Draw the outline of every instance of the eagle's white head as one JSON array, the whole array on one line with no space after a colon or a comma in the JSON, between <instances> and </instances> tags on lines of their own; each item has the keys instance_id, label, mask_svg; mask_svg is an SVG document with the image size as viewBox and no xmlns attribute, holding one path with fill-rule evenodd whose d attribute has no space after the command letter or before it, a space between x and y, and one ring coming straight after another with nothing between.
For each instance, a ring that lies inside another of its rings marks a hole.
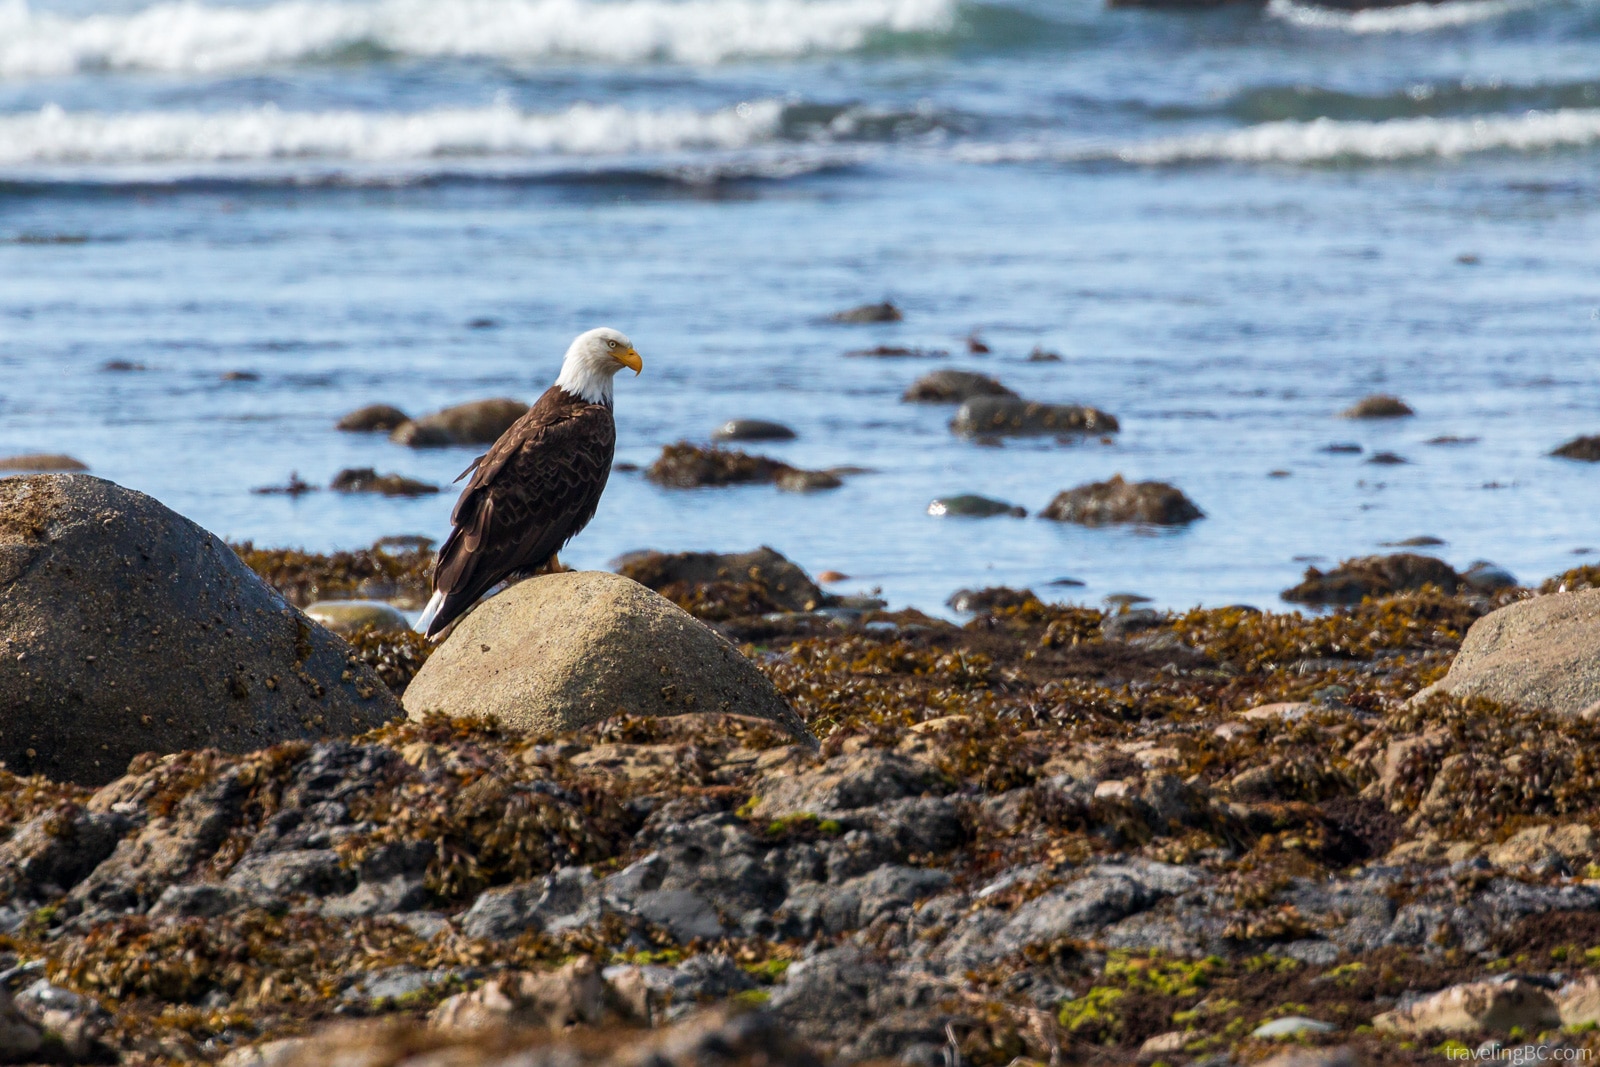
<instances>
[{"instance_id":1,"label":"eagle's white head","mask_svg":"<svg viewBox=\"0 0 1600 1067\"><path fill-rule=\"evenodd\" d=\"M568 393L591 403L612 404L613 377L621 368L628 367L638 374L642 369L642 360L630 340L618 330L606 326L582 333L569 346L555 384Z\"/></svg>"}]
</instances>

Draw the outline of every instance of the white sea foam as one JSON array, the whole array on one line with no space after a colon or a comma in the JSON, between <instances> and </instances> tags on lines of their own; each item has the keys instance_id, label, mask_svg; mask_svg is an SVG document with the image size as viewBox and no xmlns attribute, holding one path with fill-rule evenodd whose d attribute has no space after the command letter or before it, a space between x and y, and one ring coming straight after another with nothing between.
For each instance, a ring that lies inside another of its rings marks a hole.
<instances>
[{"instance_id":1,"label":"white sea foam","mask_svg":"<svg viewBox=\"0 0 1600 1067\"><path fill-rule=\"evenodd\" d=\"M259 7L229 7L184 0L167 0L128 14L98 14L75 18L31 10L25 0L0 0L0 77L17 79L105 69L186 72L230 71L314 60L361 47L410 56L491 58L510 62L573 59L618 62L657 60L708 64L738 57L786 57L854 50L879 33L944 32L953 24L955 0L278 0Z\"/></svg>"},{"instance_id":2,"label":"white sea foam","mask_svg":"<svg viewBox=\"0 0 1600 1067\"><path fill-rule=\"evenodd\" d=\"M1532 7L1547 0L1445 0L1439 3L1421 2L1386 8L1345 11L1289 0L1268 0L1267 13L1271 16L1300 26L1364 34L1417 33L1466 25L1499 18L1509 13Z\"/></svg>"},{"instance_id":3,"label":"white sea foam","mask_svg":"<svg viewBox=\"0 0 1600 1067\"><path fill-rule=\"evenodd\" d=\"M1456 157L1492 151L1529 152L1600 145L1600 109L1565 109L1556 111L1454 118L1406 118L1377 121L1276 121L1240 129L1165 138L1135 144L1030 142L996 145L965 145L954 150L957 158L971 163L1120 161L1144 166L1203 162L1278 163L1312 165L1348 162L1387 162Z\"/></svg>"},{"instance_id":4,"label":"white sea foam","mask_svg":"<svg viewBox=\"0 0 1600 1067\"><path fill-rule=\"evenodd\" d=\"M213 113L190 112L78 113L51 106L26 114L0 116L0 167L125 165L163 163L322 162L395 163L574 156L606 156L742 149L772 141L778 130L783 105L764 100L714 112L629 110L618 106L579 105L555 113L527 113L503 104L479 109L437 109L411 113L371 113L355 111L293 112L270 106Z\"/></svg>"}]
</instances>

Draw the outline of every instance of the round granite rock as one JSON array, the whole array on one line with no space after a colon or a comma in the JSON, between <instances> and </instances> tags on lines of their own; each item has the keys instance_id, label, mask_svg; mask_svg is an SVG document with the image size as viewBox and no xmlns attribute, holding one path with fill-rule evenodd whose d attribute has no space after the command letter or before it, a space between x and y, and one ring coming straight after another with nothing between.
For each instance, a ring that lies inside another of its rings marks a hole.
<instances>
[{"instance_id":1,"label":"round granite rock","mask_svg":"<svg viewBox=\"0 0 1600 1067\"><path fill-rule=\"evenodd\" d=\"M397 716L400 708L385 686L347 647L268 588L222 541L149 497L88 475L41 475L0 481L0 757L12 771L100 785L120 775L135 754L211 747L244 752L291 739L315 739L358 732Z\"/></svg>"},{"instance_id":2,"label":"round granite rock","mask_svg":"<svg viewBox=\"0 0 1600 1067\"><path fill-rule=\"evenodd\" d=\"M604 572L568 572L530 578L487 600L460 621L411 682L404 696L405 709L414 720L434 711L451 716L493 715L504 725L529 732L552 733L580 728L616 715L667 716L698 712L726 713L771 720L811 746L816 739L767 678L721 636L656 593L627 578Z\"/></svg>"}]
</instances>

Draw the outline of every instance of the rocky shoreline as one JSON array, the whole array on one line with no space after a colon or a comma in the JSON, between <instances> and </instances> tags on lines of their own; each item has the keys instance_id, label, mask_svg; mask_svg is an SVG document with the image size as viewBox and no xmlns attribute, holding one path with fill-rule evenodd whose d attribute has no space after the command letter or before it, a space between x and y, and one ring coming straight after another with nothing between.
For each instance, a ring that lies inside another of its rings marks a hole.
<instances>
[{"instance_id":1,"label":"rocky shoreline","mask_svg":"<svg viewBox=\"0 0 1600 1067\"><path fill-rule=\"evenodd\" d=\"M1307 576L1336 608L1310 617L1240 607L1173 613L1049 603L1022 589L970 593L965 624L827 595L795 565L767 549L740 557L640 555L622 569L733 641L823 743L816 754L771 722L714 714L613 718L578 731L536 737L473 717L392 722L352 737L289 741L253 751L149 753L100 788L0 771L0 1059L6 1062L451 1063L902 1063L915 1065L1415 1063L1493 1042L1591 1050L1600 1044L1600 719L1590 715L1596 574L1585 568L1551 579L1539 592L1397 554ZM292 603L335 597L415 598L427 553L415 544L323 557L237 546L238 556ZM400 696L431 650L410 633L369 627L349 635L351 654Z\"/></svg>"}]
</instances>

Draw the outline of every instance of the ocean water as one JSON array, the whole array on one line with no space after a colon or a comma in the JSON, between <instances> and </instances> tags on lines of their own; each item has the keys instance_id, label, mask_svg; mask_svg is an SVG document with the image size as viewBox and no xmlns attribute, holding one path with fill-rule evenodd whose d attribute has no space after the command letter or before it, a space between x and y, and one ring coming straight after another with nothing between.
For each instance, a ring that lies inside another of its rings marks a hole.
<instances>
[{"instance_id":1,"label":"ocean water","mask_svg":"<svg viewBox=\"0 0 1600 1067\"><path fill-rule=\"evenodd\" d=\"M619 460L647 465L667 442L702 439L728 417L773 417L796 428L798 441L750 448L805 467L870 466L837 491L796 496L761 487L674 492L617 472L594 521L563 557L596 568L624 551L775 547L808 568L850 574L837 587L935 611L961 586L1023 584L1086 602L1130 591L1169 607L1246 602L1269 607L1303 569L1428 533L1458 568L1485 557L1531 582L1581 562L1600 541L1600 468L1546 455L1571 435L1600 432L1600 7L1591 0L1458 0L1347 14L1288 0L1197 14L1106 9L1088 0L0 0L0 452L66 451L230 538L330 550L397 534L443 535L453 497L256 496L251 488L365 465L448 484L474 450L417 451L332 429L342 412L379 401L419 414L468 399L542 392L573 334L600 323L625 329L645 356L644 375L618 379ZM1123 423L1114 442L970 444L947 431L951 409L898 402L912 379L939 366L984 370L1032 399L1093 403ZM1038 511L1060 490L1117 473L1178 484L1207 514L1180 532L1086 529L1029 519L961 520L925 514L935 495L978 491ZM1336 411L1377 390L1404 396L1418 417L1379 424L1338 420ZM828 313L889 297L906 311L900 324L840 327ZM926 360L847 357L881 343L949 352ZM970 355L963 340L976 330L994 351ZM1405 456L1403 466L1364 462L1381 449Z\"/></svg>"}]
</instances>

